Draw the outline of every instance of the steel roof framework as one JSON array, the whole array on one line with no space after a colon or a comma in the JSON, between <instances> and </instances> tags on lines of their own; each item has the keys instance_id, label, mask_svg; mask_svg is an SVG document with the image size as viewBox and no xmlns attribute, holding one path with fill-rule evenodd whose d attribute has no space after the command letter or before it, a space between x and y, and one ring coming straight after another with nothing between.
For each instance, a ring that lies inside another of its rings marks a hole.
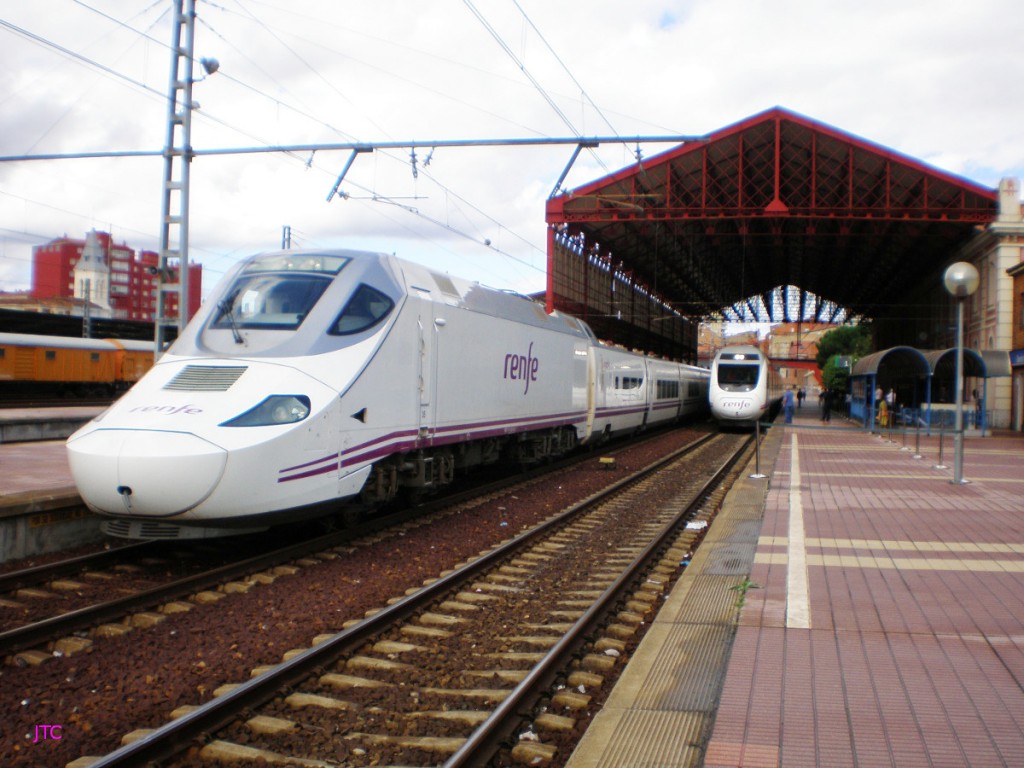
<instances>
[{"instance_id":1,"label":"steel roof framework","mask_svg":"<svg viewBox=\"0 0 1024 768\"><path fill-rule=\"evenodd\" d=\"M549 239L548 305L557 309L568 286L575 308L592 303L562 275L565 261L581 254L607 263L681 314L691 318L727 317L774 321L834 321L850 316L899 320L921 315L920 303L941 280L941 270L978 228L995 220L997 192L781 108L773 108L695 141L690 142L551 199L547 202L546 221L556 234Z\"/></svg>"}]
</instances>

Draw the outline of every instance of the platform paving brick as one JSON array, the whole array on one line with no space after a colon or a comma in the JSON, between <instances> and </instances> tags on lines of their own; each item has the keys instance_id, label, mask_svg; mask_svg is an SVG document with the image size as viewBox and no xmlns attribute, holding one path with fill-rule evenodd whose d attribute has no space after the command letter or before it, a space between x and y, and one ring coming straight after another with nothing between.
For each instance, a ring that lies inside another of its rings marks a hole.
<instances>
[{"instance_id":1,"label":"platform paving brick","mask_svg":"<svg viewBox=\"0 0 1024 768\"><path fill-rule=\"evenodd\" d=\"M797 766L1020 766L1024 757L1024 437L1007 433L965 439L964 485L951 484L952 469L938 469L938 437L921 436L918 459L914 436L892 441L834 421L829 430L798 416L796 428L786 430L772 474L750 580L763 587L746 593L703 766ZM943 464L953 464L953 441L945 437ZM807 628L793 613L806 599ZM806 596L797 582L806 573ZM801 566L792 568L794 551Z\"/></svg>"},{"instance_id":2,"label":"platform paving brick","mask_svg":"<svg viewBox=\"0 0 1024 768\"><path fill-rule=\"evenodd\" d=\"M0 500L9 495L35 493L48 493L73 488L73 483L67 461L65 441L47 441L45 442L0 444Z\"/></svg>"}]
</instances>

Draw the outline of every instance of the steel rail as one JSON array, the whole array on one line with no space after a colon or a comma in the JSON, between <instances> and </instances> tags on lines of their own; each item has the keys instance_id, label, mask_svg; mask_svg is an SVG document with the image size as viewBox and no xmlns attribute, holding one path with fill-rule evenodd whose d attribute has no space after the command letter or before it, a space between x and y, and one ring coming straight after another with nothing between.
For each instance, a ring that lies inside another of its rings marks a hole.
<instances>
[{"instance_id":1,"label":"steel rail","mask_svg":"<svg viewBox=\"0 0 1024 768\"><path fill-rule=\"evenodd\" d=\"M86 607L20 627L0 632L0 657L28 649L62 635L97 625L135 610L145 609L225 581L345 543L352 539L378 532L390 526L424 517L435 509L460 503L481 495L502 490L586 460L587 455L575 455L529 471L477 486L387 515L379 515L363 523L230 564L101 604ZM112 555L137 546L171 543L164 539L109 551ZM31 569L17 573L28 573Z\"/></svg>"},{"instance_id":2,"label":"steel rail","mask_svg":"<svg viewBox=\"0 0 1024 768\"><path fill-rule=\"evenodd\" d=\"M524 718L522 713L525 705L534 700L553 683L568 661L587 640L594 627L609 613L609 607L619 602L640 577L656 553L670 546L672 538L706 498L721 482L736 462L745 452L754 438L752 436L720 466L695 494L693 501L677 514L591 606L529 672L524 678L501 702L492 713L467 739L460 749L444 763L443 768L457 768L483 765L493 758Z\"/></svg>"},{"instance_id":3,"label":"steel rail","mask_svg":"<svg viewBox=\"0 0 1024 768\"><path fill-rule=\"evenodd\" d=\"M123 746L92 763L91 768L122 768L166 760L183 750L195 739L214 733L235 719L239 713L262 706L282 690L293 686L334 662L339 656L357 649L368 640L396 622L412 616L426 605L506 558L525 544L546 534L590 507L710 441L718 435L710 434L702 437L568 508L535 528L521 533L465 566L419 589L335 635L151 732L137 741Z\"/></svg>"},{"instance_id":4,"label":"steel rail","mask_svg":"<svg viewBox=\"0 0 1024 768\"><path fill-rule=\"evenodd\" d=\"M92 566L105 567L111 563L123 559L125 555L135 556L146 553L150 549L156 549L164 541L143 541L106 550L14 571L0 575L0 593L13 591L25 587L34 586L52 579L78 573Z\"/></svg>"}]
</instances>

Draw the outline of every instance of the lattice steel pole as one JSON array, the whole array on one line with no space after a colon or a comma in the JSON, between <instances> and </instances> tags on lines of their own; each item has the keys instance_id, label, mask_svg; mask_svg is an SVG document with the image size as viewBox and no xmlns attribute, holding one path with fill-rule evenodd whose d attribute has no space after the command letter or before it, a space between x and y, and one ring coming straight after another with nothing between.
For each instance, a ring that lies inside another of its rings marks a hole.
<instances>
[{"instance_id":1,"label":"lattice steel pole","mask_svg":"<svg viewBox=\"0 0 1024 768\"><path fill-rule=\"evenodd\" d=\"M173 327L180 334L188 319L188 207L191 148L190 136L192 101L195 1L189 0L183 12L183 0L174 0L171 64L168 94L168 104L162 188L157 299L155 323L155 356L159 357L169 344L167 330ZM171 297L177 297L177 315L168 315ZM173 278L177 261L177 280Z\"/></svg>"}]
</instances>

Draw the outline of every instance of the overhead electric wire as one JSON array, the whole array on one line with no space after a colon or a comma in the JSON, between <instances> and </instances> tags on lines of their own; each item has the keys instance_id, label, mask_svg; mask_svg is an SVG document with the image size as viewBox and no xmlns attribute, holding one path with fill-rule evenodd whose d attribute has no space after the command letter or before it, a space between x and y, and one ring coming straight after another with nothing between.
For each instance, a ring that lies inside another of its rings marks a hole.
<instances>
[{"instance_id":1,"label":"overhead electric wire","mask_svg":"<svg viewBox=\"0 0 1024 768\"><path fill-rule=\"evenodd\" d=\"M534 76L529 72L524 63L514 52L495 29L473 4L471 0L463 0L464 3L476 17L499 45L527 78L556 114L576 136L580 137L582 134L565 114L546 90ZM587 148L596 162L607 172L609 170L603 161L592 148Z\"/></svg>"},{"instance_id":2,"label":"overhead electric wire","mask_svg":"<svg viewBox=\"0 0 1024 768\"><path fill-rule=\"evenodd\" d=\"M556 114L577 137L582 135L540 83L526 67L524 63L515 53L496 30L476 7L471 0L463 0L465 4L503 50L507 54L540 94Z\"/></svg>"},{"instance_id":3,"label":"overhead electric wire","mask_svg":"<svg viewBox=\"0 0 1024 768\"><path fill-rule=\"evenodd\" d=\"M245 8L245 13L249 18L263 29L275 40L281 45L305 67L347 103L351 105L352 101L348 97L320 72L310 64L308 60L290 46L275 32L247 8ZM387 135L386 131L374 121L371 118L369 122L383 134Z\"/></svg>"},{"instance_id":4,"label":"overhead electric wire","mask_svg":"<svg viewBox=\"0 0 1024 768\"><path fill-rule=\"evenodd\" d=\"M513 3L520 12L524 19L572 81L577 87L582 95L590 104L608 127L613 133L617 134L615 128L592 99L564 62L530 18L517 0L512 0Z\"/></svg>"},{"instance_id":5,"label":"overhead electric wire","mask_svg":"<svg viewBox=\"0 0 1024 768\"><path fill-rule=\"evenodd\" d=\"M0 21L8 29L26 38L35 44L55 50L63 55L92 67L107 75L132 85L153 97L166 101L167 96L143 82L123 73L84 54L77 52L12 23ZM452 198L461 202L499 228L542 254L543 250L467 201L442 183L435 174L425 174L432 184L436 185ZM288 49L292 55L323 80L340 97L351 105L351 100L325 78L302 56L279 35L272 30L254 14L246 10L247 17L263 28L281 45ZM318 122L339 135L345 135L341 130L317 120L314 116L239 80L223 72L227 79L309 119ZM79 0L75 0L77 5L164 48L171 48L146 32L134 28L130 23L119 20ZM202 111L197 114L201 119L213 122L244 135L265 146L272 146L270 143L219 118L207 111ZM427 221L474 241L487 243L487 238L467 234L416 209L412 209L413 213ZM532 269L539 269L533 265L510 254L504 254ZM141 152L125 152L125 156L160 154ZM310 167L312 158L294 157ZM204 25L224 41L223 36L209 25ZM359 189L368 189L364 186L348 182L350 186ZM392 157L405 165L410 165L404 158ZM382 201L384 196L374 193L377 200ZM579 134L563 116L573 132ZM319 172L330 173L324 169L318 167ZM493 251L505 253L492 246ZM154 2L147 10L157 6ZM467 221L475 227L471 220L467 216ZM94 153L98 157L105 153ZM382 152L386 157L390 153ZM84 153L90 157L93 153Z\"/></svg>"},{"instance_id":6,"label":"overhead electric wire","mask_svg":"<svg viewBox=\"0 0 1024 768\"><path fill-rule=\"evenodd\" d=\"M282 38L253 13L249 9L245 9L245 14L268 33L300 62L324 82L348 103L352 104L351 100L311 65L305 57L301 55ZM400 207L413 214L473 241L482 243L485 238L479 239L454 228L450 225L425 214L416 208L395 203ZM428 178L442 190L460 200L467 202L433 175L425 174ZM505 231L515 234L512 230L496 221L493 217L485 213L475 206L470 206L476 211ZM311 118L342 136L349 137L344 132L317 119ZM536 266L508 254L503 254L536 270ZM520 235L515 236L536 250L541 250ZM404 163L410 164L403 159L394 157L386 152L381 152L386 156ZM374 200L381 201L385 198L374 192ZM386 134L374 121L370 120L371 124ZM212 26L204 21L204 26L212 30ZM288 106L292 111L300 112L293 107ZM503 253L499 249L489 246L494 250Z\"/></svg>"}]
</instances>

